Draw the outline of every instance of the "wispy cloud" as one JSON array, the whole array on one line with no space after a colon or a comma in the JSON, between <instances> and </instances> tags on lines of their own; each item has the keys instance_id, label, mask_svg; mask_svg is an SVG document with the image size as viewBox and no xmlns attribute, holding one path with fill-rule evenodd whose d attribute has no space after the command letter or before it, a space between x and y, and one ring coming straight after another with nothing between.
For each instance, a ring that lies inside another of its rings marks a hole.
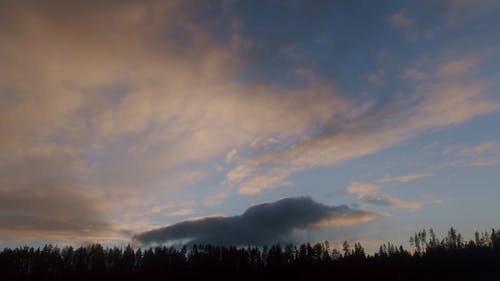
<instances>
[{"instance_id":1,"label":"wispy cloud","mask_svg":"<svg viewBox=\"0 0 500 281\"><path fill-rule=\"evenodd\" d=\"M358 183L356 182L349 185L346 190L349 193L357 195L359 200L363 202L395 208L400 208L409 209L415 211L421 208L423 204L422 202L414 201L405 201L391 196L385 195L380 195L380 188L375 185L367 183Z\"/></svg>"},{"instance_id":2,"label":"wispy cloud","mask_svg":"<svg viewBox=\"0 0 500 281\"><path fill-rule=\"evenodd\" d=\"M228 192L226 191L220 191L210 194L208 194L203 201L203 204L207 206L213 206L221 204L224 199L228 196Z\"/></svg>"},{"instance_id":3,"label":"wispy cloud","mask_svg":"<svg viewBox=\"0 0 500 281\"><path fill-rule=\"evenodd\" d=\"M428 78L428 74L425 73L417 68L413 67L409 67L404 70L404 76L407 80L408 79L419 81Z\"/></svg>"},{"instance_id":4,"label":"wispy cloud","mask_svg":"<svg viewBox=\"0 0 500 281\"><path fill-rule=\"evenodd\" d=\"M467 57L447 62L443 64L438 66L436 73L437 77L438 76L449 78L460 76L472 70L476 66L480 63L480 58L476 56L470 56L472 57Z\"/></svg>"},{"instance_id":5,"label":"wispy cloud","mask_svg":"<svg viewBox=\"0 0 500 281\"><path fill-rule=\"evenodd\" d=\"M417 36L418 36L418 32L415 20L409 17L405 11L400 11L391 15L388 19L389 23L395 28L404 30L408 39L412 40L416 40Z\"/></svg>"},{"instance_id":6,"label":"wispy cloud","mask_svg":"<svg viewBox=\"0 0 500 281\"><path fill-rule=\"evenodd\" d=\"M385 71L382 69L378 69L375 73L371 74L368 76L368 80L373 83L378 84L382 82L385 76Z\"/></svg>"},{"instance_id":7,"label":"wispy cloud","mask_svg":"<svg viewBox=\"0 0 500 281\"><path fill-rule=\"evenodd\" d=\"M265 189L291 184L287 179L290 174L315 166L337 165L367 155L375 153L399 143L427 129L459 124L477 116L494 112L500 110L500 102L490 96L491 83L483 81L465 81L442 79L438 79L419 85L418 91L411 97L418 102L409 105L398 101L378 110L365 110L361 115L338 124L334 130L325 130L325 133L316 135L293 144L288 147L271 150L253 158L243 158L238 161L236 166L228 172L225 183L239 186L242 193L257 193ZM434 74L438 71L435 66Z\"/></svg>"},{"instance_id":8,"label":"wispy cloud","mask_svg":"<svg viewBox=\"0 0 500 281\"><path fill-rule=\"evenodd\" d=\"M483 155L488 154L490 155L499 153L499 146L497 142L495 141L489 141L487 142L483 142L474 147L470 147L462 149L459 153L460 156L485 156Z\"/></svg>"},{"instance_id":9,"label":"wispy cloud","mask_svg":"<svg viewBox=\"0 0 500 281\"><path fill-rule=\"evenodd\" d=\"M166 216L170 217L183 216L194 214L197 212L194 209L190 208L182 208L184 209L179 209L179 210L167 213Z\"/></svg>"},{"instance_id":10,"label":"wispy cloud","mask_svg":"<svg viewBox=\"0 0 500 281\"><path fill-rule=\"evenodd\" d=\"M405 175L395 176L388 176L377 180L375 181L379 183L396 182L407 182L420 179L420 178L427 177L433 175L430 173L420 173L416 174Z\"/></svg>"},{"instance_id":11,"label":"wispy cloud","mask_svg":"<svg viewBox=\"0 0 500 281\"><path fill-rule=\"evenodd\" d=\"M500 5L498 1L492 0L486 0L475 3L465 0L449 0L445 2L445 10L443 11L445 20L448 25L453 27L461 25L476 18L489 14L492 14L500 9Z\"/></svg>"},{"instance_id":12,"label":"wispy cloud","mask_svg":"<svg viewBox=\"0 0 500 281\"><path fill-rule=\"evenodd\" d=\"M444 149L443 153L451 157L451 161L440 166L445 168L456 167L480 167L493 166L500 165L500 147L497 141L486 141L474 146L469 147L457 146L453 147L449 146Z\"/></svg>"}]
</instances>

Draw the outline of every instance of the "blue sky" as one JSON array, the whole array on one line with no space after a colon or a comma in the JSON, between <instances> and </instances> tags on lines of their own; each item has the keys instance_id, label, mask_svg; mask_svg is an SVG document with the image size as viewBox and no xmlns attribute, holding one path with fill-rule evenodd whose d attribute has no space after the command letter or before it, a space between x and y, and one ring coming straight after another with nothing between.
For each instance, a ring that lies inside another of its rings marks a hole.
<instances>
[{"instance_id":1,"label":"blue sky","mask_svg":"<svg viewBox=\"0 0 500 281\"><path fill-rule=\"evenodd\" d=\"M236 216L255 205L295 197L307 197L326 206L346 206L355 212L372 215L346 219L330 217L327 223L296 227L289 235L297 241L362 241L371 248L384 241L405 243L415 230L432 227L442 234L452 225L469 237L474 231L498 227L496 200L499 195L500 136L499 47L500 5L495 1L294 1L211 1L202 3L186 1L78 1L26 2L6 1L0 4L0 83L1 107L0 176L0 245L4 246L50 242L65 244L92 242L127 244L133 235L185 221L212 216Z\"/></svg>"}]
</instances>

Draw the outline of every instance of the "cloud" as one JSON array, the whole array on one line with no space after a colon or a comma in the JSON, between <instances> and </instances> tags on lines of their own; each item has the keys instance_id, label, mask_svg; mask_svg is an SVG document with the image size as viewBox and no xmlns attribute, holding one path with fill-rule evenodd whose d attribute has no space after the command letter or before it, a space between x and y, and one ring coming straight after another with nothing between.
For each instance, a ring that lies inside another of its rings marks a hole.
<instances>
[{"instance_id":1,"label":"cloud","mask_svg":"<svg viewBox=\"0 0 500 281\"><path fill-rule=\"evenodd\" d=\"M290 241L292 232L297 229L301 230L314 228L327 225L342 225L355 224L380 218L384 215L368 211L352 209L346 206L329 206L318 203L309 198L303 197L282 199L275 202L256 205L249 208L241 215L229 217L211 217L181 222L165 227L145 232L134 236L134 240L144 244L161 244L187 240L191 243L204 243L228 245L261 245Z\"/></svg>"},{"instance_id":2,"label":"cloud","mask_svg":"<svg viewBox=\"0 0 500 281\"><path fill-rule=\"evenodd\" d=\"M48 145L44 147L28 147L15 155L1 154L0 158L6 162L0 163L0 237L25 237L66 238L103 237L121 229L111 220L110 209L116 202L107 200L103 192L97 191L81 183L79 172L82 168L82 163L77 160L78 151L67 147L58 147L54 145Z\"/></svg>"},{"instance_id":3,"label":"cloud","mask_svg":"<svg viewBox=\"0 0 500 281\"><path fill-rule=\"evenodd\" d=\"M241 158L233 169L228 172L225 183L231 186L238 186L241 194L254 194L266 189L270 189L291 184L287 179L290 175L308 168L320 166L338 165L354 159L378 152L397 144L425 130L463 123L477 116L495 112L500 110L500 102L494 99L491 94L494 88L491 82L471 79L464 73L460 79L438 79L419 84L410 98L403 100L396 99L388 102L384 106L369 108L364 110L354 118L346 118L341 122L334 122L334 129L326 129L320 133L303 139L288 146L269 150L252 158ZM439 67L435 66L433 71L434 75Z\"/></svg>"},{"instance_id":4,"label":"cloud","mask_svg":"<svg viewBox=\"0 0 500 281\"><path fill-rule=\"evenodd\" d=\"M418 32L416 25L415 20L411 18L407 15L405 11L400 11L391 15L388 19L388 20L392 27L404 30L409 40L414 40L417 38Z\"/></svg>"},{"instance_id":5,"label":"cloud","mask_svg":"<svg viewBox=\"0 0 500 281\"><path fill-rule=\"evenodd\" d=\"M486 142L482 142L476 146L462 149L459 153L460 156L482 156L486 154L495 154L499 153L499 146L497 142L495 141L490 141Z\"/></svg>"},{"instance_id":6,"label":"cloud","mask_svg":"<svg viewBox=\"0 0 500 281\"><path fill-rule=\"evenodd\" d=\"M438 66L436 73L439 76L450 78L456 77L462 75L466 73L476 66L477 66L480 61L479 57L467 57L447 62L443 64Z\"/></svg>"},{"instance_id":7,"label":"cloud","mask_svg":"<svg viewBox=\"0 0 500 281\"><path fill-rule=\"evenodd\" d=\"M228 192L226 191L219 191L221 192L211 193L213 194L208 194L203 201L203 204L206 206L213 206L221 204L224 199L228 196Z\"/></svg>"},{"instance_id":8,"label":"cloud","mask_svg":"<svg viewBox=\"0 0 500 281\"><path fill-rule=\"evenodd\" d=\"M0 190L0 235L22 236L57 237L73 238L78 237L96 237L108 235L113 231L114 226L110 223L106 213L105 202L101 198L88 194L84 192L57 186L44 187L38 184L38 186L24 189L8 190Z\"/></svg>"},{"instance_id":9,"label":"cloud","mask_svg":"<svg viewBox=\"0 0 500 281\"><path fill-rule=\"evenodd\" d=\"M475 3L470 1L464 0L449 0L444 2L445 4L444 18L449 26L455 26L463 24L476 18L490 14L492 14L500 9L500 5L498 1L492 0L485 0Z\"/></svg>"},{"instance_id":10,"label":"cloud","mask_svg":"<svg viewBox=\"0 0 500 281\"><path fill-rule=\"evenodd\" d=\"M406 79L417 80L415 81L423 80L427 78L427 75L423 72L416 68L412 67L408 68L407 67L404 71L404 76Z\"/></svg>"},{"instance_id":11,"label":"cloud","mask_svg":"<svg viewBox=\"0 0 500 281\"><path fill-rule=\"evenodd\" d=\"M498 142L494 141L486 141L474 146L464 148L459 146L455 147L446 147L442 153L449 155L452 159L451 161L441 166L442 167L476 167L495 166L500 164L500 148Z\"/></svg>"},{"instance_id":12,"label":"cloud","mask_svg":"<svg viewBox=\"0 0 500 281\"><path fill-rule=\"evenodd\" d=\"M431 176L433 174L429 173L420 173L416 174L407 175L395 176L390 176L379 179L375 182L381 183L394 182L394 181L401 182L406 182L416 180L425 177Z\"/></svg>"},{"instance_id":13,"label":"cloud","mask_svg":"<svg viewBox=\"0 0 500 281\"><path fill-rule=\"evenodd\" d=\"M196 183L207 176L206 165L225 153L239 151L240 147L261 147L299 137L311 128L337 119L352 110L351 101L339 95L331 84L325 80L310 78L303 87L288 89L264 83L240 83L238 79L245 61L237 56L231 46L214 38L200 15L199 6L187 1L108 1L79 1L72 3L65 1L0 1L0 8L0 119L0 175L9 175L0 180L0 189L9 191L30 190L34 187L49 192L51 182L73 183L57 185L63 191L73 195L81 187L110 201L113 221L127 221L132 212L143 214L148 204L156 204L170 196L174 190ZM229 153L227 161L238 161L240 154ZM217 196L211 203L222 200L224 196Z\"/></svg>"},{"instance_id":14,"label":"cloud","mask_svg":"<svg viewBox=\"0 0 500 281\"><path fill-rule=\"evenodd\" d=\"M226 155L225 160L225 162L230 163L234 161L238 156L237 154L238 154L237 150L233 148L233 149L229 151Z\"/></svg>"},{"instance_id":15,"label":"cloud","mask_svg":"<svg viewBox=\"0 0 500 281\"><path fill-rule=\"evenodd\" d=\"M416 21L408 17L405 13L401 12L398 12L393 14L389 17L389 21L394 27L401 28L410 28L414 26L415 22Z\"/></svg>"},{"instance_id":16,"label":"cloud","mask_svg":"<svg viewBox=\"0 0 500 281\"><path fill-rule=\"evenodd\" d=\"M472 167L478 167L495 166L500 164L500 159L498 158L496 159L480 159L473 161L472 161L465 163L453 163L452 166Z\"/></svg>"},{"instance_id":17,"label":"cloud","mask_svg":"<svg viewBox=\"0 0 500 281\"><path fill-rule=\"evenodd\" d=\"M222 41L212 33L213 19L206 19L200 6L188 1L0 1L0 148L0 190L8 196L22 192L60 193L68 197L70 202L80 195L90 208L85 212L111 221L85 219L81 225L77 220L67 227L77 233L86 232L77 227L91 221L96 233L110 225L149 222L150 208L173 196L173 191L206 179L213 170L207 163L225 163L216 170L228 172L224 183L244 194L254 194L266 189L292 185L288 178L293 173L316 166L336 165L388 148L426 129L458 124L476 116L498 110L498 103L484 93L492 92L490 83L483 81L461 79L470 73L442 63L444 73L452 73L454 81L443 81L448 77L431 72L427 77L435 77L438 83L421 85L409 98L413 103L392 99L384 106L358 100L349 93L342 93L330 82L332 77L322 77L304 65L300 86L293 88L260 82L240 82L247 61L235 52L235 45L240 49L247 44L242 34L230 34L234 44ZM40 220L56 229L59 221L75 220L77 214L60 218L40 212ZM220 193L207 196L206 205L218 204L228 196L229 188ZM392 19L403 29L411 27L415 22L404 13ZM298 59L300 48L285 48L283 54ZM36 209L37 200L33 199L23 205L26 210ZM234 32L241 32L242 23L233 25ZM43 226L34 222L32 231ZM63 204L53 203L64 211Z\"/></svg>"},{"instance_id":18,"label":"cloud","mask_svg":"<svg viewBox=\"0 0 500 281\"><path fill-rule=\"evenodd\" d=\"M380 187L367 183L358 183L356 182L349 185L346 190L349 193L358 195L358 199L364 202L378 205L387 206L394 208L400 208L409 209L415 211L421 208L423 204L422 202L414 201L405 201L391 196L385 195L380 195Z\"/></svg>"},{"instance_id":19,"label":"cloud","mask_svg":"<svg viewBox=\"0 0 500 281\"><path fill-rule=\"evenodd\" d=\"M381 83L385 76L385 71L382 69L378 69L375 73L371 74L368 76L368 80L373 83L377 84Z\"/></svg>"},{"instance_id":20,"label":"cloud","mask_svg":"<svg viewBox=\"0 0 500 281\"><path fill-rule=\"evenodd\" d=\"M242 60L235 57L231 48L214 40L202 24L192 20L198 11L186 1L156 1L140 2L116 1L111 4L103 4L96 1L81 2L77 5L70 5L64 1L57 1L46 5L25 5L13 2L2 9L2 26L12 26L10 30L2 30L3 37L0 52L3 62L0 68L1 77L2 106L0 126L3 137L0 143L0 152L11 153L31 147L44 147L50 141L59 146L69 146L80 151L79 157L92 160L89 168L90 177L108 185L143 185L147 182L158 185L163 184L165 174L193 163L203 163L233 148L249 144L257 138L268 139L274 135L281 140L300 135L314 124L325 122L348 107L347 100L339 97L331 86L323 81L315 81L303 88L290 91L272 85L260 84L242 85L235 81L242 65ZM175 38L157 34L176 34Z\"/></svg>"},{"instance_id":21,"label":"cloud","mask_svg":"<svg viewBox=\"0 0 500 281\"><path fill-rule=\"evenodd\" d=\"M167 216L172 217L180 216L184 216L196 213L196 211L194 209L190 208L184 208L182 209L168 213L167 212Z\"/></svg>"}]
</instances>

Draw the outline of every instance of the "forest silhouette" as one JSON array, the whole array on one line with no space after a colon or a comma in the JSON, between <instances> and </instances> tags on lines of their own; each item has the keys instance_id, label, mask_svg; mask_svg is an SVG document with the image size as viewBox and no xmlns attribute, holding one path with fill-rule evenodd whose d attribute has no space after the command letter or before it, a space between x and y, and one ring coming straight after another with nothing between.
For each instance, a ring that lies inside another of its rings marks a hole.
<instances>
[{"instance_id":1,"label":"forest silhouette","mask_svg":"<svg viewBox=\"0 0 500 281\"><path fill-rule=\"evenodd\" d=\"M373 254L366 254L362 245L357 242L352 245L345 241L340 249L332 249L328 242L296 245L290 244L259 247L249 246L245 247L206 245L194 245L188 248L156 247L134 250L130 245L124 248L113 247L108 249L96 244L74 248L70 246L62 248L50 245L39 248L25 246L13 249L5 248L0 252L0 280L248 280L271 279L295 280L334 279L367 280L500 280L500 231L494 229L490 232L476 233L474 239L466 240L455 229L451 228L444 239L438 239L432 229L417 232L410 238L411 250L389 243L380 246L379 250Z\"/></svg>"}]
</instances>

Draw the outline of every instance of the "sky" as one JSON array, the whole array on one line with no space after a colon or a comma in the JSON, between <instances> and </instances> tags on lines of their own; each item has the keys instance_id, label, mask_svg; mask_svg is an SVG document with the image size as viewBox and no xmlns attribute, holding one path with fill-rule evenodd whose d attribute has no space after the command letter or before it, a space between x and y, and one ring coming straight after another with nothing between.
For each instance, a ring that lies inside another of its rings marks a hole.
<instances>
[{"instance_id":1,"label":"sky","mask_svg":"<svg viewBox=\"0 0 500 281\"><path fill-rule=\"evenodd\" d=\"M109 246L135 243L141 246L178 243L255 244L314 241L359 241L370 248L386 241L407 244L412 232L431 227L443 236L452 225L469 238L475 232L499 227L500 203L500 81L500 2L492 0L386 1L119 1L18 1L0 0L0 247L43 244L74 245L98 242Z\"/></svg>"}]
</instances>

